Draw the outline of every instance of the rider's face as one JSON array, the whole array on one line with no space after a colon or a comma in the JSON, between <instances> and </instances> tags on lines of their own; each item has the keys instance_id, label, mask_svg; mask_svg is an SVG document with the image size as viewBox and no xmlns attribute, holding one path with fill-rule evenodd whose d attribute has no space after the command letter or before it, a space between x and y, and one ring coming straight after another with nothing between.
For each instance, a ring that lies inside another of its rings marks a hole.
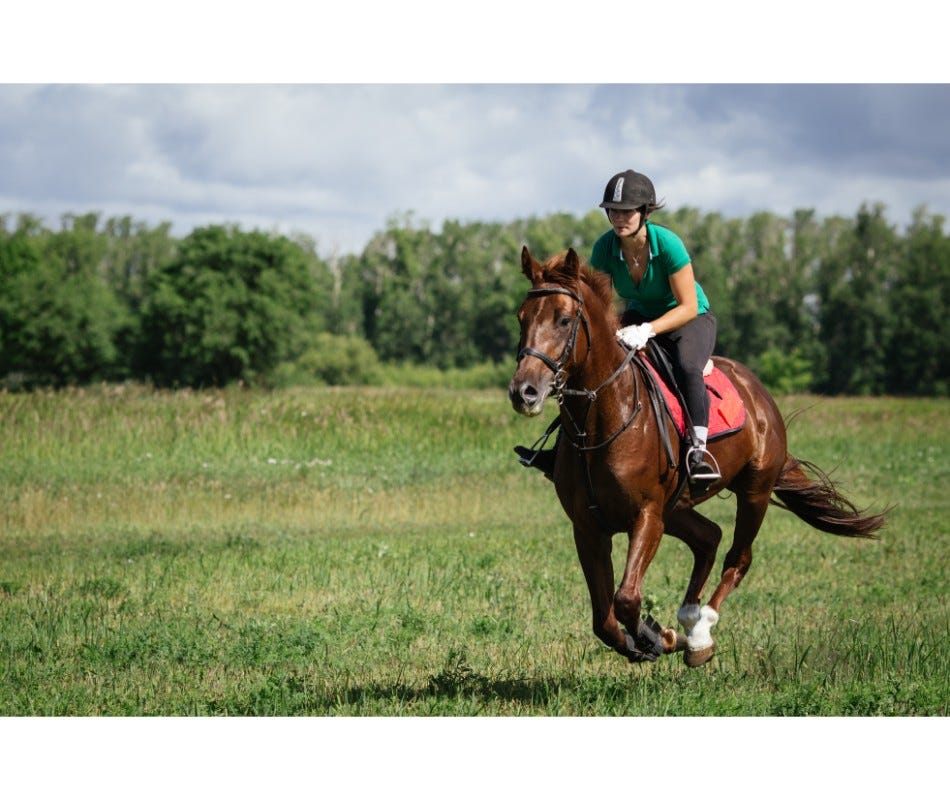
<instances>
[{"instance_id":1,"label":"rider's face","mask_svg":"<svg viewBox=\"0 0 950 800\"><path fill-rule=\"evenodd\" d=\"M622 210L618 209L607 209L607 213L608 219L616 234L621 237L633 235L639 229L641 222L641 211L638 209Z\"/></svg>"}]
</instances>

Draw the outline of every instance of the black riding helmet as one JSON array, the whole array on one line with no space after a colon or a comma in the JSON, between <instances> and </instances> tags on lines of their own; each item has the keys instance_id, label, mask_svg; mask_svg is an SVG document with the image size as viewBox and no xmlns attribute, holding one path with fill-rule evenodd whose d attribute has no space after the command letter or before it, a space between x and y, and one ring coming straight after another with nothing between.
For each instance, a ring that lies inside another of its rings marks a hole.
<instances>
[{"instance_id":1,"label":"black riding helmet","mask_svg":"<svg viewBox=\"0 0 950 800\"><path fill-rule=\"evenodd\" d=\"M632 210L646 206L650 208L656 206L656 196L653 184L647 176L632 170L627 170L613 176L607 183L604 193L603 201L599 206L605 209Z\"/></svg>"}]
</instances>

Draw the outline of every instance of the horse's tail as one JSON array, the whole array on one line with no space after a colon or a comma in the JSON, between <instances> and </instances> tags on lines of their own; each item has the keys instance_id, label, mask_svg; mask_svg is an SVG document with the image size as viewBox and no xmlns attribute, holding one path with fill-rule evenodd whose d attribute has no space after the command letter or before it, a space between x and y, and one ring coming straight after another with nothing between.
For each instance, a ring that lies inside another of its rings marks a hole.
<instances>
[{"instance_id":1,"label":"horse's tail","mask_svg":"<svg viewBox=\"0 0 950 800\"><path fill-rule=\"evenodd\" d=\"M772 498L770 502L793 513L807 523L819 530L841 536L876 539L874 533L885 524L885 514L867 515L861 511L850 501L841 495L827 474L810 462L803 462L788 454L785 464L773 490L778 499ZM805 471L806 467L815 477L810 477Z\"/></svg>"}]
</instances>

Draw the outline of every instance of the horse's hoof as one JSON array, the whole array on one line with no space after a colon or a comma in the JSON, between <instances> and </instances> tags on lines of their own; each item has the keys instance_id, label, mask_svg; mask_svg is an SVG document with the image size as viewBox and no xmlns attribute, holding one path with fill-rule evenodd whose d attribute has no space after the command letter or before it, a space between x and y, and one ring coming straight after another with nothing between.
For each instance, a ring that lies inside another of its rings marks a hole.
<instances>
[{"instance_id":1,"label":"horse's hoof","mask_svg":"<svg viewBox=\"0 0 950 800\"><path fill-rule=\"evenodd\" d=\"M661 633L663 642L663 650L664 654L671 654L684 651L688 648L688 641L685 635L671 628L664 628Z\"/></svg>"},{"instance_id":2,"label":"horse's hoof","mask_svg":"<svg viewBox=\"0 0 950 800\"><path fill-rule=\"evenodd\" d=\"M684 653L684 663L690 667L698 667L703 665L713 658L716 648L715 641L711 645L695 650L686 650Z\"/></svg>"}]
</instances>

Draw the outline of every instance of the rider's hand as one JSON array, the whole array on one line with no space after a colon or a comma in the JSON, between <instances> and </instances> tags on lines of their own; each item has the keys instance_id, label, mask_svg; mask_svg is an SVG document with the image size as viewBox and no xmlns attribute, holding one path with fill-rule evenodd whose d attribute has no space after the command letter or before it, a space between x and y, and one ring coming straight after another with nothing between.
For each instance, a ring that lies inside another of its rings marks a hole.
<instances>
[{"instance_id":1,"label":"rider's hand","mask_svg":"<svg viewBox=\"0 0 950 800\"><path fill-rule=\"evenodd\" d=\"M622 328L617 331L617 338L632 350L639 350L645 347L649 339L655 336L651 323L644 323L637 325L633 325Z\"/></svg>"}]
</instances>

